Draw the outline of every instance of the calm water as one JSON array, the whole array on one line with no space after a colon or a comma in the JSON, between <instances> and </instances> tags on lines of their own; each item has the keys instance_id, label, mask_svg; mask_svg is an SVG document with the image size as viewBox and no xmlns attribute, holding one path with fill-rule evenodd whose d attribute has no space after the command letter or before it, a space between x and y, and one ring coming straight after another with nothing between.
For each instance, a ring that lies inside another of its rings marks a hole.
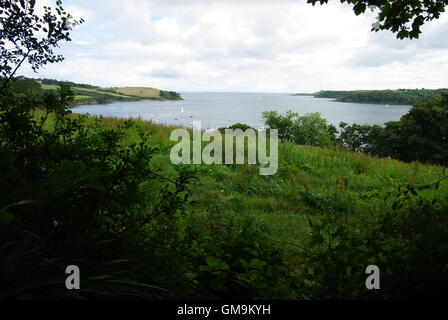
<instances>
[{"instance_id":1,"label":"calm water","mask_svg":"<svg viewBox=\"0 0 448 320\"><path fill-rule=\"evenodd\" d=\"M318 112L331 123L336 125L343 121L348 123L369 124L383 124L389 121L399 120L409 110L410 106L395 105L363 104L333 102L329 99L323 99L304 96L292 96L288 94L234 93L190 93L182 93L184 101L154 101L120 102L103 105L92 105L80 106L73 109L74 112L95 115L111 116L121 118L135 118L139 117L145 120L151 120L158 123L162 123L191 126L193 121L201 121L203 129L229 126L238 122L247 124L257 128L263 128L262 111L275 110L283 113L289 110L303 114L313 112Z\"/></svg>"}]
</instances>

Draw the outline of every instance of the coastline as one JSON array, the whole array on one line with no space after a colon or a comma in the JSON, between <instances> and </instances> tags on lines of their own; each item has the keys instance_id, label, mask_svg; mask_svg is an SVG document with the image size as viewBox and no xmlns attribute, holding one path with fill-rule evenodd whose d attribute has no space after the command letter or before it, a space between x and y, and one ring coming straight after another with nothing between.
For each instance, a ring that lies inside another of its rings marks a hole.
<instances>
[{"instance_id":1,"label":"coastline","mask_svg":"<svg viewBox=\"0 0 448 320\"><path fill-rule=\"evenodd\" d=\"M378 105L403 106L413 106L410 104L406 104L394 102L370 102L352 101L346 101L334 99L330 99L330 101L333 102L345 103L364 104L371 104ZM328 99L330 98L322 98L316 97L314 98L321 99Z\"/></svg>"},{"instance_id":2,"label":"coastline","mask_svg":"<svg viewBox=\"0 0 448 320\"><path fill-rule=\"evenodd\" d=\"M331 102L345 103L364 104L386 105L406 106L412 106L412 104L408 104L396 102L375 102L355 101L349 101L339 100L336 98L317 97L311 94L293 94L290 96L301 96L312 97L316 99L325 99L330 101Z\"/></svg>"},{"instance_id":3,"label":"coastline","mask_svg":"<svg viewBox=\"0 0 448 320\"><path fill-rule=\"evenodd\" d=\"M184 100L183 98L179 98L173 99L151 97L149 98L140 98L118 99L109 99L101 101L94 100L88 101L74 101L71 105L70 103L70 108L75 108L80 106L89 105L100 105L109 104L117 102L128 102L149 101L179 101Z\"/></svg>"}]
</instances>

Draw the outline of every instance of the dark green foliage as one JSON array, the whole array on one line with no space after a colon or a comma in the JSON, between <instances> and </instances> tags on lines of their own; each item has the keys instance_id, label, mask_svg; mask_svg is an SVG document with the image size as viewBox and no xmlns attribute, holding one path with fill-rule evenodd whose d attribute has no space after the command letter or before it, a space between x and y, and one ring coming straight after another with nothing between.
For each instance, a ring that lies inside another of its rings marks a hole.
<instances>
[{"instance_id":1,"label":"dark green foliage","mask_svg":"<svg viewBox=\"0 0 448 320\"><path fill-rule=\"evenodd\" d=\"M386 124L386 138L385 142L389 145L393 157L406 161L417 161L435 163L444 165L448 165L448 95L434 98L430 101L425 103L417 103L399 122L391 122Z\"/></svg>"},{"instance_id":2,"label":"dark green foliage","mask_svg":"<svg viewBox=\"0 0 448 320\"><path fill-rule=\"evenodd\" d=\"M332 145L336 145L337 143L338 130L337 127L332 124L329 124L328 126L328 130L331 142Z\"/></svg>"},{"instance_id":3,"label":"dark green foliage","mask_svg":"<svg viewBox=\"0 0 448 320\"><path fill-rule=\"evenodd\" d=\"M310 113L302 116L289 110L285 115L280 115L275 111L268 111L263 113L263 117L267 126L272 129L278 129L279 133L279 138L283 141L288 141L304 145L319 146L323 147L331 145L332 138L331 133L331 129L328 125L326 120L321 117L319 113Z\"/></svg>"},{"instance_id":4,"label":"dark green foliage","mask_svg":"<svg viewBox=\"0 0 448 320\"><path fill-rule=\"evenodd\" d=\"M17 1L7 0L2 0L0 8L0 23L1 27L0 50L1 61L0 76L3 81L3 89L5 89L16 73L25 61L31 66L32 70L36 71L45 64L62 61L63 57L54 53L53 49L58 46L59 41L70 41L69 33L73 26L84 22L83 20L77 21L73 20L69 14L62 8L62 1L56 0L56 10L54 11L49 7L44 7L44 14L40 17L36 12L36 0L30 0Z\"/></svg>"},{"instance_id":5,"label":"dark green foliage","mask_svg":"<svg viewBox=\"0 0 448 320\"><path fill-rule=\"evenodd\" d=\"M324 98L335 99L340 102L368 103L381 104L393 104L412 105L418 102L426 102L435 97L448 92L448 89L439 89L435 90L423 89L401 89L397 90L369 90L347 91L321 91L315 94L314 97L319 98Z\"/></svg>"},{"instance_id":6,"label":"dark green foliage","mask_svg":"<svg viewBox=\"0 0 448 320\"><path fill-rule=\"evenodd\" d=\"M348 93L350 91L332 91L322 90L324 91L320 91L313 96L316 98L324 98L335 99L340 97Z\"/></svg>"},{"instance_id":7,"label":"dark green foliage","mask_svg":"<svg viewBox=\"0 0 448 320\"><path fill-rule=\"evenodd\" d=\"M357 124L349 125L343 122L339 126L341 131L336 140L335 138L336 143L350 151L357 152L364 152L371 155L389 156L387 149L388 146L383 144L386 137L386 133L384 128L378 125L359 125Z\"/></svg>"},{"instance_id":8,"label":"dark green foliage","mask_svg":"<svg viewBox=\"0 0 448 320\"><path fill-rule=\"evenodd\" d=\"M191 268L187 275L193 283L195 293L185 298L196 299L265 299L280 298L279 294L283 289L280 280L286 277L286 267L283 262L280 248L271 242L265 230L255 223L254 219L217 211L212 211L205 217L192 217L187 220L184 229L181 255L186 255L187 263Z\"/></svg>"},{"instance_id":9,"label":"dark green foliage","mask_svg":"<svg viewBox=\"0 0 448 320\"><path fill-rule=\"evenodd\" d=\"M416 161L444 165L448 165L448 94L442 93L427 101L418 103L399 121L389 122L384 126L374 125L347 124L342 121L339 125L339 129L332 125L327 125L315 119L311 121L314 125L305 125L307 121L297 122L295 119L298 115L290 112L283 116L271 111L264 114L266 124L273 128L279 129L279 137L284 141L290 141L300 144L319 146L338 145L352 152L363 152L373 156L390 157L409 162ZM318 142L319 141L325 141L325 145ZM323 140L319 140L318 137L324 137ZM323 129L328 130L325 135Z\"/></svg>"},{"instance_id":10,"label":"dark green foliage","mask_svg":"<svg viewBox=\"0 0 448 320\"><path fill-rule=\"evenodd\" d=\"M59 298L123 297L158 298L168 295L166 290L144 283L150 279L143 279L134 270L147 261L146 257L135 257L145 227L160 215L173 216L181 211L187 200L189 172L181 171L172 178L166 178L150 167L149 163L155 151L147 142L143 133L139 143L123 144L124 131L132 123L117 129L87 128L84 117L71 118L67 108L73 100L73 93L69 87L61 86L56 93L48 92L37 95L28 92L18 95L12 91L23 83L12 81L14 75L26 59L35 71L43 65L62 60L52 50L60 40L69 40L70 19L57 0L56 15L47 7L43 19L34 14L35 1L25 1L2 1L1 33L2 87L0 98L0 265L0 298L38 299ZM73 263L83 268L83 289L75 293L65 290L65 268ZM45 109L42 117L35 119L35 109ZM153 187L150 194L143 186L152 181ZM42 30L48 35L41 38L35 35ZM6 46L12 42L16 47Z\"/></svg>"},{"instance_id":11,"label":"dark green foliage","mask_svg":"<svg viewBox=\"0 0 448 320\"><path fill-rule=\"evenodd\" d=\"M284 298L315 299L336 299L447 298L448 278L448 231L447 180L443 168L413 166L340 151L280 144L279 174L271 177L259 177L255 166L173 166L169 160L169 128L147 123L73 115L66 109L73 101L73 90L63 85L55 92L16 94L10 88L15 71L10 68L2 78L4 86L0 93L0 298L15 299L180 299L275 299ZM283 116L274 111L263 115L269 127L278 129L282 140L327 147L335 141L352 150L372 153L391 152L400 157L408 157L438 162L446 160L447 97L418 104L400 122L390 123L385 127L341 124L341 134L317 114L300 115L290 112ZM33 7L35 1L6 1L9 10L18 11L22 20L4 19L19 22L8 35L25 35L31 45L42 44L32 61L35 68L58 60L44 43L35 41L29 19L33 12L22 15L27 3ZM365 291L365 267L374 263L382 269L382 291ZM75 264L81 268L81 291L68 291L65 287L65 267ZM59 25L49 24L56 29L48 32L48 41L68 40L68 35L53 37ZM23 53L2 51L2 59ZM230 128L248 129L245 124L237 124ZM47 11L46 20L59 21ZM67 15L56 1L62 16Z\"/></svg>"},{"instance_id":12,"label":"dark green foliage","mask_svg":"<svg viewBox=\"0 0 448 320\"><path fill-rule=\"evenodd\" d=\"M160 96L162 99L175 100L182 100L181 95L179 93L172 91L165 91L161 90L160 92Z\"/></svg>"},{"instance_id":13,"label":"dark green foliage","mask_svg":"<svg viewBox=\"0 0 448 320\"><path fill-rule=\"evenodd\" d=\"M136 298L157 299L177 297L222 298L238 293L243 298L269 297L274 294L273 287L284 273L279 252L274 249L253 223L232 217L224 223L198 229L193 221L185 218L190 192L189 185L193 174L189 168L170 166L167 170L166 155L158 150L157 145L165 150L166 146L155 144L150 130L129 120L114 128L108 127L99 119L91 124L85 116L73 116L67 109L73 102L74 92L62 83L57 91L47 91L40 94L16 94L11 91L11 80L16 70L11 67L2 76L3 89L0 98L0 298L16 299L113 298ZM57 2L57 13L63 16L61 23L46 9L45 21L49 21L48 39L37 40L33 34L41 29L30 24L41 21L33 15L34 1L6 2L8 10L2 23L18 22L4 37L23 36L28 44L35 46L38 51L31 62L36 70L46 63L61 61L62 57L54 56L48 43L55 44L60 40L69 40L65 31L66 14ZM73 264L80 267L82 275L81 290L74 292L65 289L65 267ZM6 52L2 51L2 60L17 54L17 68L30 56L23 52ZM163 92L164 97L180 97L176 92ZM14 12L22 18L16 20Z\"/></svg>"},{"instance_id":14,"label":"dark green foliage","mask_svg":"<svg viewBox=\"0 0 448 320\"><path fill-rule=\"evenodd\" d=\"M222 133L224 134L226 129L234 130L238 130L238 129L243 131L244 132L248 130L249 129L255 129L247 124L237 123L233 125L228 127L222 128L217 129Z\"/></svg>"},{"instance_id":15,"label":"dark green foliage","mask_svg":"<svg viewBox=\"0 0 448 320\"><path fill-rule=\"evenodd\" d=\"M417 186L413 185L400 186L398 191L390 192L385 198L384 202L391 202L391 208L368 220L355 222L353 214L349 206L333 206L338 202L333 199L325 202L311 195L318 213L308 218L312 232L312 237L303 253L304 260L299 289L302 298L311 299L448 299L448 271L446 264L448 257L448 208L445 203L439 203L437 199L429 199L422 194L425 190L438 189L444 178L437 183ZM381 290L366 291L362 286L366 278L365 270L367 265L378 265L381 270Z\"/></svg>"},{"instance_id":16,"label":"dark green foliage","mask_svg":"<svg viewBox=\"0 0 448 320\"><path fill-rule=\"evenodd\" d=\"M293 130L294 125L294 121L296 120L299 115L296 113L291 112L293 111L289 111L284 115L279 115L277 111L268 111L263 113L263 117L265 120L265 124L269 126L272 129L276 129L279 131L278 136L281 141L295 141L295 136Z\"/></svg>"},{"instance_id":17,"label":"dark green foliage","mask_svg":"<svg viewBox=\"0 0 448 320\"><path fill-rule=\"evenodd\" d=\"M12 81L11 86L11 90L16 93L19 94L35 94L42 93L43 91L41 85L36 81L32 79L25 79L27 78L20 79L20 78Z\"/></svg>"},{"instance_id":18,"label":"dark green foliage","mask_svg":"<svg viewBox=\"0 0 448 320\"><path fill-rule=\"evenodd\" d=\"M448 0L426 0L422 1L418 0L404 1L372 0L339 0L343 3L353 4L354 14L359 15L369 10L369 6L374 6L379 8L379 13L378 20L379 24L377 28L373 27L371 31L388 30L397 34L397 38L401 39L408 38L418 38L421 32L421 28L426 22L439 18L441 14L445 12L445 8L448 4ZM317 3L323 4L328 3L328 0L308 0L307 2L314 5Z\"/></svg>"},{"instance_id":19,"label":"dark green foliage","mask_svg":"<svg viewBox=\"0 0 448 320\"><path fill-rule=\"evenodd\" d=\"M66 295L63 278L65 265L78 264L84 269L84 277L91 280L83 284L84 289L76 294L80 297L113 296L155 297L163 292L137 281L140 276L133 273L133 267L111 262L118 260L130 261L127 265L138 265L139 259L132 257L145 226L161 215L169 216L178 213L187 196L185 187L189 178L180 171L177 178L167 179L149 167L149 162L154 152L142 136L141 143L122 146L123 129L111 130L91 130L84 125L85 117L71 119L65 110L72 98L70 89L62 86L58 95L46 94L41 101L26 97L3 96L1 101L0 126L2 164L0 173L2 186L0 206L4 212L6 224L1 225L2 260L1 285L4 297L15 298L61 298ZM30 108L42 103L47 113L42 119L36 120L30 115ZM50 111L56 114L51 130L43 127ZM148 198L148 191L141 186L151 180L154 185L152 192L155 199ZM100 286L93 280L99 277L104 283ZM32 265L40 266L30 271Z\"/></svg>"},{"instance_id":20,"label":"dark green foliage","mask_svg":"<svg viewBox=\"0 0 448 320\"><path fill-rule=\"evenodd\" d=\"M77 83L69 81L61 81L52 79L42 78L37 79L37 80L42 82L42 84L49 85L58 85L56 86L64 85L72 87L76 87L90 89L96 89L100 87L86 84Z\"/></svg>"},{"instance_id":21,"label":"dark green foliage","mask_svg":"<svg viewBox=\"0 0 448 320\"><path fill-rule=\"evenodd\" d=\"M385 127L374 125L360 125L356 124L350 125L343 123L340 124L340 133L335 142L350 151L363 152L382 157L391 157L408 162L415 161L445 165L448 165L448 95L443 95L434 98L427 102L417 103L400 121L388 122Z\"/></svg>"}]
</instances>

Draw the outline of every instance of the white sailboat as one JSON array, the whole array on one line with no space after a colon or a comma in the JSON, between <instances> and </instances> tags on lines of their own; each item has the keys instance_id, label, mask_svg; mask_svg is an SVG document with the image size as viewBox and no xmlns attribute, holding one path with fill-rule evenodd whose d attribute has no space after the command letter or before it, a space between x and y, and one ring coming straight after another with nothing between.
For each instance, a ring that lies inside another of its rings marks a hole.
<instances>
[{"instance_id":1,"label":"white sailboat","mask_svg":"<svg viewBox=\"0 0 448 320\"><path fill-rule=\"evenodd\" d=\"M184 108L182 106L181 111L181 113L184 113Z\"/></svg>"}]
</instances>

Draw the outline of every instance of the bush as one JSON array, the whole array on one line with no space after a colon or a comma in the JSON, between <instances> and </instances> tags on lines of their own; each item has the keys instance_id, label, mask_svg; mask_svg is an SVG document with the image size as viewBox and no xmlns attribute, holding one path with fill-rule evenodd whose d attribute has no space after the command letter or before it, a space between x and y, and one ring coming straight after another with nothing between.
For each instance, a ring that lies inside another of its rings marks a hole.
<instances>
[{"instance_id":1,"label":"bush","mask_svg":"<svg viewBox=\"0 0 448 320\"><path fill-rule=\"evenodd\" d=\"M163 291L147 286L146 281L133 271L141 259L134 256L140 242L145 236L145 227L161 215L172 216L178 213L187 199L188 193L186 189L189 173L181 171L171 180L150 168L149 162L155 152L142 135L140 143L122 144L124 128L110 129L99 127L93 130L87 127L84 116L72 118L66 109L73 98L71 91L68 87L61 87L56 95L47 93L40 102L36 97L21 97L10 94L1 97L0 128L1 145L0 180L1 235L0 240L1 256L0 285L3 298L60 298L67 295L63 280L66 265L76 264L83 269L83 290L77 292L77 297L114 296L155 297ZM46 111L40 119L35 119L31 113L37 104L44 106ZM151 199L144 185L148 182L152 182ZM134 267L127 269L122 260L133 263ZM121 264L113 262L121 259Z\"/></svg>"},{"instance_id":2,"label":"bush","mask_svg":"<svg viewBox=\"0 0 448 320\"><path fill-rule=\"evenodd\" d=\"M385 211L370 217L365 221L356 222L348 206L335 206L337 199L321 199L311 194L304 195L309 203L313 203L316 210L314 215L308 215L308 220L312 231L311 238L303 252L303 266L298 280L300 297L307 299L448 299L448 270L446 266L448 259L448 209L445 203L441 203L436 199L428 199L424 192L431 189L437 190L444 179L435 183L418 186L406 185L400 187L398 191L389 193L385 199L388 203ZM378 265L381 271L381 290L365 291L364 283L366 278L365 271L368 265Z\"/></svg>"},{"instance_id":3,"label":"bush","mask_svg":"<svg viewBox=\"0 0 448 320\"><path fill-rule=\"evenodd\" d=\"M283 262L281 251L269 238L264 228L256 223L253 218L236 215L228 212L224 213L216 212L208 212L206 216L195 216L186 220L183 247L182 251L187 253L187 259L191 269L188 275L195 283L194 295L189 297L195 299L240 299L244 300L263 299L279 299L289 292L281 281L287 278L287 269Z\"/></svg>"},{"instance_id":4,"label":"bush","mask_svg":"<svg viewBox=\"0 0 448 320\"><path fill-rule=\"evenodd\" d=\"M441 97L433 98L430 102L418 103L404 116L397 122L390 122L386 124L386 138L385 143L390 146L392 156L398 159L406 161L414 161L427 162L444 165L448 165L448 94Z\"/></svg>"},{"instance_id":5,"label":"bush","mask_svg":"<svg viewBox=\"0 0 448 320\"><path fill-rule=\"evenodd\" d=\"M223 134L225 134L225 130L227 129L234 130L238 130L238 129L243 131L244 132L248 130L248 129L252 129L255 130L254 128L246 124L238 123L237 123L233 125L228 127L219 128L218 130Z\"/></svg>"},{"instance_id":6,"label":"bush","mask_svg":"<svg viewBox=\"0 0 448 320\"><path fill-rule=\"evenodd\" d=\"M275 111L268 111L263 113L263 117L267 126L272 129L278 129L279 133L279 138L283 141L288 141L303 145L307 145L325 147L330 146L332 142L331 127L328 125L326 120L321 117L319 113L311 113L301 116L297 113L293 113L292 111L288 111L285 115L280 115Z\"/></svg>"}]
</instances>

